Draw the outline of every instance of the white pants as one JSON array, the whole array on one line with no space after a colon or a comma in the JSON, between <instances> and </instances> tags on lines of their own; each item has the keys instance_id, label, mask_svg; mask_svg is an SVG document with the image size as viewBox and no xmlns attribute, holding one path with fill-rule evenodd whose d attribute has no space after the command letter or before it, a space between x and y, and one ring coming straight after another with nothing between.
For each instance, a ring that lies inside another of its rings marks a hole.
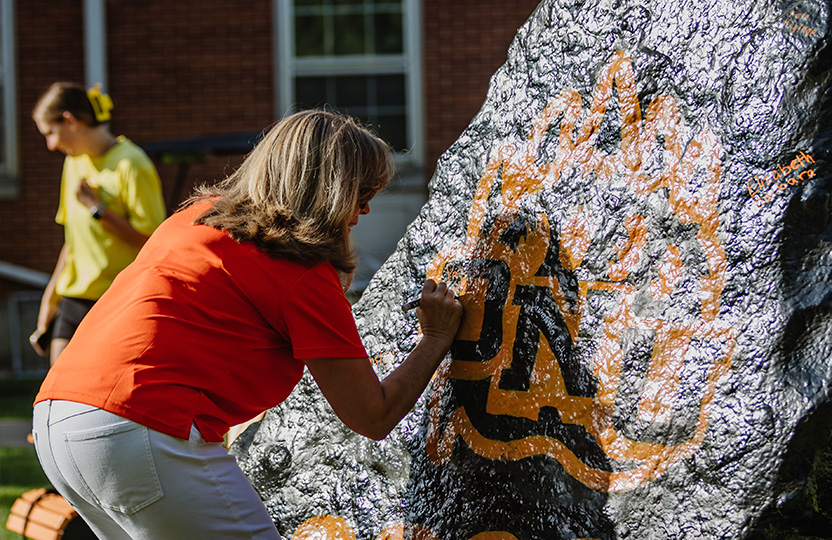
<instances>
[{"instance_id":1,"label":"white pants","mask_svg":"<svg viewBox=\"0 0 832 540\"><path fill-rule=\"evenodd\" d=\"M97 408L69 401L44 401L35 406L33 428L35 446L42 468L52 484L80 514L101 540L218 539L280 540L280 536L260 499L236 463L220 443L207 443L194 426L188 441L166 435Z\"/></svg>"}]
</instances>

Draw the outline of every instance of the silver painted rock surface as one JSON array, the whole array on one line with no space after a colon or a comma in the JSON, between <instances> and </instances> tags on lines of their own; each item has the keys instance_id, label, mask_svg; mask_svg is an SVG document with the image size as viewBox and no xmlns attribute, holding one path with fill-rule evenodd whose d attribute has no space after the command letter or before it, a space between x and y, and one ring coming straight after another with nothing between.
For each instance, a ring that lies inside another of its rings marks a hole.
<instances>
[{"instance_id":1,"label":"silver painted rock surface","mask_svg":"<svg viewBox=\"0 0 832 540\"><path fill-rule=\"evenodd\" d=\"M417 295L424 277L448 279L464 294L465 318L451 354L410 416L381 444L365 440L340 425L307 375L294 394L231 447L286 537L394 539L487 540L647 539L832 537L832 378L830 174L832 102L829 2L708 2L672 1L543 2L519 32L478 116L439 162L427 204L355 307L356 322L381 377L399 363L418 340L416 316L398 306Z\"/></svg>"}]
</instances>

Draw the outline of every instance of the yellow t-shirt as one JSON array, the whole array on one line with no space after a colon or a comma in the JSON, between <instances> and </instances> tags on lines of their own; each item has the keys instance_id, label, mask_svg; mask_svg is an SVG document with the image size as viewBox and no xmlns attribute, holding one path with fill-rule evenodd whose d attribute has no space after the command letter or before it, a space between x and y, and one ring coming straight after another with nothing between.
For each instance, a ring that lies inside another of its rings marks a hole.
<instances>
[{"instance_id":1,"label":"yellow t-shirt","mask_svg":"<svg viewBox=\"0 0 832 540\"><path fill-rule=\"evenodd\" d=\"M77 200L76 192L83 178L92 186L98 188L99 199L112 211L127 219L138 232L149 236L166 217L160 179L152 162L143 150L123 136L119 136L117 144L101 156L93 157L86 155L66 157L63 167L60 201L55 221L64 226L67 254L66 263L56 282L56 292L59 296L97 300L106 291L117 274L134 260L140 249L125 242L104 228L101 222L92 217L88 208Z\"/></svg>"}]
</instances>

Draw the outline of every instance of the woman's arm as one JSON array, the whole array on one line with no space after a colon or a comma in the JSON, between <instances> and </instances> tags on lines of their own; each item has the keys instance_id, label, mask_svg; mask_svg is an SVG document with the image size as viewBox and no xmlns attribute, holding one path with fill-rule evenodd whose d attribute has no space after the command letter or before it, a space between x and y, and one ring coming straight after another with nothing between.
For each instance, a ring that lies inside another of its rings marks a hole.
<instances>
[{"instance_id":1,"label":"woman's arm","mask_svg":"<svg viewBox=\"0 0 832 540\"><path fill-rule=\"evenodd\" d=\"M368 358L348 359L314 359L305 361L309 370L336 414L346 425L358 433L377 440L383 439L412 408L450 348L458 328L463 306L455 299L454 292L443 283L437 284L428 279L423 289L420 306L417 311L422 329L423 336L415 348L399 366L383 380L379 381Z\"/></svg>"},{"instance_id":2,"label":"woman's arm","mask_svg":"<svg viewBox=\"0 0 832 540\"><path fill-rule=\"evenodd\" d=\"M86 180L82 180L76 195L79 201L84 205L91 210L96 207L101 211L97 218L105 228L125 242L140 248L148 240L148 236L143 235L134 228L127 219L101 205L96 189L88 184Z\"/></svg>"},{"instance_id":3,"label":"woman's arm","mask_svg":"<svg viewBox=\"0 0 832 540\"><path fill-rule=\"evenodd\" d=\"M61 250L51 277L44 290L39 309L37 321L37 332L42 335L47 329L50 323L57 313L58 307L60 300L60 296L55 293L57 279L65 265L67 247L64 245Z\"/></svg>"}]
</instances>

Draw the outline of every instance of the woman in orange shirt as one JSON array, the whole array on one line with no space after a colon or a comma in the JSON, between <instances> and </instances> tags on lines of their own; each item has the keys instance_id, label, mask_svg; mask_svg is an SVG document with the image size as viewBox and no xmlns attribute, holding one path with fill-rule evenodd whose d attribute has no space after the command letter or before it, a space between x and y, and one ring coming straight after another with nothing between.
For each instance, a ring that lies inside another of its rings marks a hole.
<instances>
[{"instance_id":1,"label":"woman in orange shirt","mask_svg":"<svg viewBox=\"0 0 832 540\"><path fill-rule=\"evenodd\" d=\"M233 175L216 187L206 188L185 208L164 222L83 320L71 342L47 376L36 400L33 431L37 453L49 479L102 539L225 538L275 539L280 538L260 499L220 442L225 431L284 400L307 367L338 417L352 430L375 439L383 439L412 407L451 346L463 308L445 284L426 281L418 312L423 338L407 358L386 379L379 381L368 359L343 292L355 267L348 232L369 209L369 201L393 176L389 146L347 118L320 111L307 111L285 118L270 131Z\"/></svg>"}]
</instances>

